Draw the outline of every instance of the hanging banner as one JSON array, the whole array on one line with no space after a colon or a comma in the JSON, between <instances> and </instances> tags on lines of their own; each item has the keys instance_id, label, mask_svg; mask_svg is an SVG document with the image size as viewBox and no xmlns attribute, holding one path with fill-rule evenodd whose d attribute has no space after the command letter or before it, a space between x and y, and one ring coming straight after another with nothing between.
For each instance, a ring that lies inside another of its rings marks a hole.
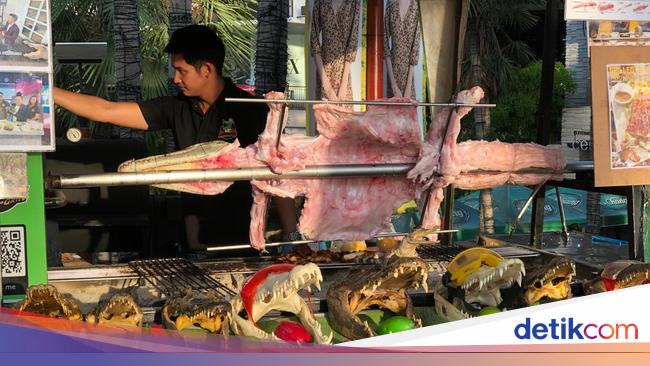
<instances>
[{"instance_id":1,"label":"hanging banner","mask_svg":"<svg viewBox=\"0 0 650 366\"><path fill-rule=\"evenodd\" d=\"M309 99L346 100L364 100L362 90L364 83L362 62L363 14L364 0L341 1L337 0L309 0L309 7L308 46L309 72L309 83L308 87ZM311 123L309 132L314 133L315 126ZM361 110L361 106L349 106L356 110Z\"/></svg>"},{"instance_id":2,"label":"hanging banner","mask_svg":"<svg viewBox=\"0 0 650 366\"><path fill-rule=\"evenodd\" d=\"M614 0L602 1L567 0L565 3L565 20L619 20L623 21L636 20L641 21L650 20L650 0L636 1Z\"/></svg>"},{"instance_id":3,"label":"hanging banner","mask_svg":"<svg viewBox=\"0 0 650 366\"><path fill-rule=\"evenodd\" d=\"M383 55L385 62L383 95L388 98L393 97L401 97L419 100L424 100L426 85L424 75L425 66L419 7L418 0L384 0L384 46ZM419 107L418 114L420 125L422 121L423 110Z\"/></svg>"},{"instance_id":4,"label":"hanging banner","mask_svg":"<svg viewBox=\"0 0 650 366\"><path fill-rule=\"evenodd\" d=\"M54 128L51 88L52 75L51 36L49 8L49 1L37 0L7 0L0 2L0 16L1 20L0 35L0 85L0 151L54 151Z\"/></svg>"},{"instance_id":5,"label":"hanging banner","mask_svg":"<svg viewBox=\"0 0 650 366\"><path fill-rule=\"evenodd\" d=\"M650 49L643 47L622 46L612 48L596 47L592 49L592 60L591 71L594 144L595 186L645 185L650 183L650 124L647 119L650 114L650 62Z\"/></svg>"}]
</instances>

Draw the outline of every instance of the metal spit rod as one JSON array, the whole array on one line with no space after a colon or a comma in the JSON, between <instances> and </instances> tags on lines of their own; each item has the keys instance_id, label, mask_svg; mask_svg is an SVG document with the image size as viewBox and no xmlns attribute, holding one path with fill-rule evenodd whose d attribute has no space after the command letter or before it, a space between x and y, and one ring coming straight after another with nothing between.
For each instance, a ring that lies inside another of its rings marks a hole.
<instances>
[{"instance_id":1,"label":"metal spit rod","mask_svg":"<svg viewBox=\"0 0 650 366\"><path fill-rule=\"evenodd\" d=\"M285 99L273 99L251 98L225 98L225 102L250 103L272 103L295 104L317 104L362 105L402 106L422 106L445 107L461 107L484 108L492 108L496 107L496 104L464 103L440 103L418 102L401 102L379 101L347 100L307 100Z\"/></svg>"},{"instance_id":2,"label":"metal spit rod","mask_svg":"<svg viewBox=\"0 0 650 366\"><path fill-rule=\"evenodd\" d=\"M308 166L304 169L277 174L267 167L241 168L233 169L191 170L151 172L106 173L102 174L53 176L47 178L47 186L53 188L80 188L106 186L120 186L181 183L208 181L231 181L320 178L377 176L403 176L411 169L415 164L359 164L357 165L334 165ZM547 169L532 168L519 170L514 173L559 174L593 169L593 162L581 161L567 162L564 172ZM477 170L470 173L506 173L499 171L489 171Z\"/></svg>"},{"instance_id":3,"label":"metal spit rod","mask_svg":"<svg viewBox=\"0 0 650 366\"><path fill-rule=\"evenodd\" d=\"M273 247L285 245L295 245L315 243L322 241L336 241L334 240L299 240L295 241L290 241L267 243L266 242L265 247ZM251 248L251 244L243 244L239 245L231 245L211 247L206 248L207 251L224 251L231 250L246 249ZM411 234L409 233L381 233L373 236L373 238L391 237L404 236ZM454 233L460 231L456 229L450 230L440 230L431 233L433 234L437 234Z\"/></svg>"}]
</instances>

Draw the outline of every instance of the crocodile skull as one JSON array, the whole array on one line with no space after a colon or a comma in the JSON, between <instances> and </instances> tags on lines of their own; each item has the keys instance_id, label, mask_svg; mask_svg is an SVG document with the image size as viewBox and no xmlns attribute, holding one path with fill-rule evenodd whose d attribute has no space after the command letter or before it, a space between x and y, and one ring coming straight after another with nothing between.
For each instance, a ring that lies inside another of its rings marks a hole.
<instances>
[{"instance_id":1,"label":"crocodile skull","mask_svg":"<svg viewBox=\"0 0 650 366\"><path fill-rule=\"evenodd\" d=\"M391 257L386 263L369 266L359 266L351 269L348 275L340 283L334 284L328 289L327 295L328 311L327 316L330 326L344 336L350 339L360 339L375 336L375 331L357 316L360 312L374 306L389 310L396 314L411 318L417 326L421 326L421 321L414 316L410 297L405 291L410 288L417 289L421 286L427 291L427 284L428 268L425 262L418 258L407 258Z\"/></svg>"},{"instance_id":2,"label":"crocodile skull","mask_svg":"<svg viewBox=\"0 0 650 366\"><path fill-rule=\"evenodd\" d=\"M522 260L510 258L505 259L495 252L484 248L471 248L460 253L452 260L447 268L447 272L443 277L443 285L434 291L435 308L438 314L451 321L473 317L483 307L495 307L503 303L502 291L511 288L516 282L520 287L525 273L525 268Z\"/></svg>"},{"instance_id":3,"label":"crocodile skull","mask_svg":"<svg viewBox=\"0 0 650 366\"><path fill-rule=\"evenodd\" d=\"M82 315L77 304L73 300L63 297L53 285L37 285L29 287L25 298L14 306L20 311L25 311L49 316L57 318L64 318L72 320L82 320Z\"/></svg>"},{"instance_id":4,"label":"crocodile skull","mask_svg":"<svg viewBox=\"0 0 650 366\"><path fill-rule=\"evenodd\" d=\"M142 327L143 313L140 307L135 301L133 297L129 294L124 292L120 292L112 295L109 299L100 301L98 305L93 311L86 315L86 321L91 323L112 325L117 326L123 326Z\"/></svg>"},{"instance_id":5,"label":"crocodile skull","mask_svg":"<svg viewBox=\"0 0 650 366\"><path fill-rule=\"evenodd\" d=\"M180 331L187 327L194 325L213 333L228 334L228 314L230 311L230 304L219 294L215 292L211 293L205 293L196 291L188 290L182 296L169 299L162 308L162 317L163 323L166 328Z\"/></svg>"},{"instance_id":6,"label":"crocodile skull","mask_svg":"<svg viewBox=\"0 0 650 366\"><path fill-rule=\"evenodd\" d=\"M571 282L576 273L575 262L571 259L567 257L555 257L547 264L531 272L526 278L524 282L524 300L527 305L531 305L543 299L558 300L567 298L571 296Z\"/></svg>"},{"instance_id":7,"label":"crocodile skull","mask_svg":"<svg viewBox=\"0 0 650 366\"><path fill-rule=\"evenodd\" d=\"M650 264L629 260L619 260L607 264L604 268L600 276L593 280L588 282L584 286L586 294L598 293L608 291L641 285L643 284L650 283Z\"/></svg>"},{"instance_id":8,"label":"crocodile skull","mask_svg":"<svg viewBox=\"0 0 650 366\"><path fill-rule=\"evenodd\" d=\"M234 334L253 337L261 339L280 340L274 333L268 333L257 327L255 323L269 312L274 310L293 313L297 316L300 322L311 335L314 343L323 344L331 344L333 334L324 335L309 306L298 292L303 289L309 291L312 285L320 290L320 285L323 279L319 267L311 262L304 265L290 265L290 270L265 273L264 277L260 278L257 274L253 275L251 279L261 278L259 283L250 289L254 290L248 295L244 293L245 285L242 293L235 296L230 303L231 307L230 326ZM249 319L244 319L239 313L250 306L246 302L252 302L250 309L246 309Z\"/></svg>"}]
</instances>

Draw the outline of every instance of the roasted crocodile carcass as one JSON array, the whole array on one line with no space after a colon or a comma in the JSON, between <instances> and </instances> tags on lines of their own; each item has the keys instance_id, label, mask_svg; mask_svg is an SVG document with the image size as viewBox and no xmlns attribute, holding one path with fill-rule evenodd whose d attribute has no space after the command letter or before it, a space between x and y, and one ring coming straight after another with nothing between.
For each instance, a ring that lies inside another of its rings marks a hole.
<instances>
[{"instance_id":1,"label":"roasted crocodile carcass","mask_svg":"<svg viewBox=\"0 0 650 366\"><path fill-rule=\"evenodd\" d=\"M589 281L583 285L586 294L591 294L636 286L648 283L650 283L650 264L631 260L619 260L607 264L599 276L593 280Z\"/></svg>"},{"instance_id":2,"label":"roasted crocodile carcass","mask_svg":"<svg viewBox=\"0 0 650 366\"><path fill-rule=\"evenodd\" d=\"M576 274L575 262L571 259L563 256L554 257L554 258L546 264L531 271L524 281L524 292L523 297L526 304L531 305L536 303L541 300L559 300L571 297L571 282Z\"/></svg>"},{"instance_id":3,"label":"roasted crocodile carcass","mask_svg":"<svg viewBox=\"0 0 650 366\"><path fill-rule=\"evenodd\" d=\"M61 295L55 287L51 285L36 285L28 288L25 299L16 304L15 308L20 311L25 311L49 316L57 318L63 318L73 320L82 320L82 315L76 302Z\"/></svg>"},{"instance_id":4,"label":"roasted crocodile carcass","mask_svg":"<svg viewBox=\"0 0 650 366\"><path fill-rule=\"evenodd\" d=\"M126 292L119 292L108 296L111 296L106 299L101 300L96 308L86 315L86 322L104 325L138 327L142 327L143 317L143 311L136 302L132 295Z\"/></svg>"},{"instance_id":5,"label":"roasted crocodile carcass","mask_svg":"<svg viewBox=\"0 0 650 366\"><path fill-rule=\"evenodd\" d=\"M422 288L427 291L428 268L426 263L418 258L405 258L393 257L383 264L360 266L351 269L348 275L339 283L331 285L327 293L327 299L328 309L327 318L331 327L342 335L353 340L375 336L376 332L370 325L359 318L359 313L374 306L391 311L397 315L405 316L413 320L417 327L421 326L421 321L414 316L411 299L405 290Z\"/></svg>"},{"instance_id":6,"label":"roasted crocodile carcass","mask_svg":"<svg viewBox=\"0 0 650 366\"><path fill-rule=\"evenodd\" d=\"M436 312L450 321L464 319L476 316L484 307L498 307L503 303L502 292L515 286L520 286L525 274L525 268L522 260L510 258L504 258L494 251L479 247L466 250L460 253L451 261L443 278L443 285L436 289L434 296Z\"/></svg>"},{"instance_id":7,"label":"roasted crocodile carcass","mask_svg":"<svg viewBox=\"0 0 650 366\"><path fill-rule=\"evenodd\" d=\"M320 290L320 285L323 279L319 267L311 262L304 265L282 264L270 266L259 271L249 278L239 294L232 298L231 303L230 328L234 334L262 339L281 340L273 333L267 332L259 328L256 323L264 316L273 310L287 312L295 314L301 324L309 333L314 343L323 344L331 343L333 334L324 335L320 325L315 318L309 306L298 292L302 290L310 291L312 285ZM241 310L245 310L247 318L242 317Z\"/></svg>"},{"instance_id":8,"label":"roasted crocodile carcass","mask_svg":"<svg viewBox=\"0 0 650 366\"><path fill-rule=\"evenodd\" d=\"M236 143L211 142L193 146L183 151L124 163L118 171L133 172L267 167L277 173L302 169L307 166L338 165L416 164L407 177L388 176L380 177L344 177L336 178L253 180L254 202L251 211L250 241L255 248L264 249L264 221L269 195L284 197L306 196L306 201L299 223L300 232L307 238L317 240L365 240L382 231L388 226L394 209L432 187L422 224L424 230L439 227L438 207L443 198L442 189L449 183L463 189L480 189L508 183L530 185L544 182L548 179L561 180L565 161L561 146L546 147L533 144L510 144L480 141L456 143L461 119L471 108L445 108L435 119L425 142L421 141L416 105L370 106L367 112L354 112L336 105L314 105L319 136L282 135L278 146L277 133L287 121L280 121L283 105L271 99L284 97L279 93L269 93L270 109L266 128L256 143L243 149ZM164 188L203 194L220 194L233 182L203 182L167 184ZM482 89L476 87L459 93L455 101L459 103L478 103L483 96ZM517 170L528 167L550 169L548 174L518 174ZM502 172L475 174L477 170ZM429 234L429 242L435 241L435 234ZM443 176L434 178L437 171Z\"/></svg>"},{"instance_id":9,"label":"roasted crocodile carcass","mask_svg":"<svg viewBox=\"0 0 650 366\"><path fill-rule=\"evenodd\" d=\"M180 331L190 326L197 326L212 333L218 333L224 335L228 335L228 315L231 309L229 302L224 299L223 296L216 292L212 292L206 293L193 290L187 290L180 296L167 300L162 309L162 318L164 326L168 329L176 330Z\"/></svg>"}]
</instances>

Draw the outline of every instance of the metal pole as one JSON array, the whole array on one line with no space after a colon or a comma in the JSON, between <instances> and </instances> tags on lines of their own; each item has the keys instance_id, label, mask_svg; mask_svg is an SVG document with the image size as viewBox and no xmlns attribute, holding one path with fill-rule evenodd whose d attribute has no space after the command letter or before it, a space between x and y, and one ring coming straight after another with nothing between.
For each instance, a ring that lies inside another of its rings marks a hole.
<instances>
[{"instance_id":1,"label":"metal pole","mask_svg":"<svg viewBox=\"0 0 650 366\"><path fill-rule=\"evenodd\" d=\"M558 4L557 0L547 0L547 5L545 15L545 21L542 70L539 107L537 115L537 143L544 145L548 145L550 134L550 129L547 123L552 113L552 103L554 79L554 70L557 32L558 26ZM531 242L535 248L542 248L543 231L545 196L545 190L543 186L536 196L533 202L533 213L531 221Z\"/></svg>"},{"instance_id":2,"label":"metal pole","mask_svg":"<svg viewBox=\"0 0 650 366\"><path fill-rule=\"evenodd\" d=\"M338 100L334 101L326 100L306 100L284 99L273 99L251 98L225 98L225 102L248 103L271 103L294 104L310 104L361 105L401 106L415 106L422 107L426 106L443 107L461 107L484 108L492 108L496 107L496 104L467 103L445 103L411 102L402 102L359 100Z\"/></svg>"},{"instance_id":3,"label":"metal pole","mask_svg":"<svg viewBox=\"0 0 650 366\"><path fill-rule=\"evenodd\" d=\"M184 183L202 181L233 181L287 179L331 178L342 177L387 176L404 176L415 164L360 164L358 165L336 165L308 166L304 169L277 174L267 167L228 169L198 170L189 170L145 172L111 173L100 174L51 176L47 178L47 186L51 188L82 188L104 186L121 186L159 184ZM593 169L593 163L579 161L574 163L568 162L564 171L555 171L548 169L535 168L523 169L512 173L550 174L581 171ZM494 171L476 170L466 174L504 173Z\"/></svg>"}]
</instances>

